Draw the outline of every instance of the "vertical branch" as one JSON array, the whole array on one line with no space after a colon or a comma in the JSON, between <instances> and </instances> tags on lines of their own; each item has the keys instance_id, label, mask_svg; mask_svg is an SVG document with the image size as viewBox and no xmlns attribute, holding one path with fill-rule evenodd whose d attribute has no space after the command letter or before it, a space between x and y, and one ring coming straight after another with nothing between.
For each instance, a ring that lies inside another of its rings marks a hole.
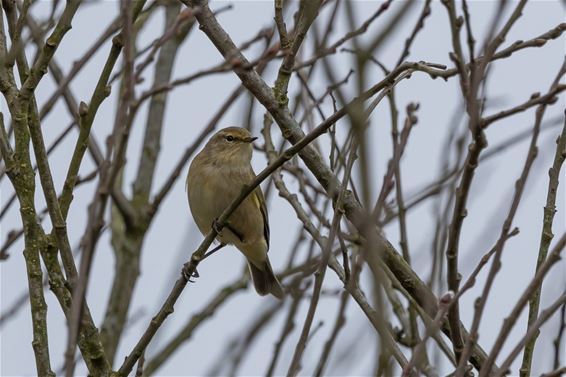
<instances>
[{"instance_id":1,"label":"vertical branch","mask_svg":"<svg viewBox=\"0 0 566 377\"><path fill-rule=\"evenodd\" d=\"M161 136L166 106L168 90L152 96L146 121L145 132L137 175L133 184L133 196L131 203L133 210L139 217L138 221L132 222L119 211L113 209L111 221L112 237L112 243L116 260L115 272L103 322L101 330L105 351L111 361L113 360L123 331L135 286L139 276L141 251L142 245L153 214L147 214L146 210L149 204L149 199L160 149ZM163 37L164 42L160 47L155 68L153 87L169 83L178 49L194 23L194 19L191 15L186 21L179 13L180 5L176 2L165 2L165 21ZM115 189L119 189L119 185L114 185Z\"/></svg>"},{"instance_id":2,"label":"vertical branch","mask_svg":"<svg viewBox=\"0 0 566 377\"><path fill-rule=\"evenodd\" d=\"M39 246L41 241L45 239L37 222L31 228L26 230L24 255L28 277L29 299L30 300L32 324L33 336L32 346L35 354L36 368L38 375L43 376L56 376L51 369L49 354L49 350L47 328L47 306L44 299L43 282L43 274L40 263L40 259Z\"/></svg>"},{"instance_id":3,"label":"vertical branch","mask_svg":"<svg viewBox=\"0 0 566 377\"><path fill-rule=\"evenodd\" d=\"M467 36L468 52L471 66L473 67L475 63L475 41L472 30L471 22L471 18L468 6L468 0L462 0L462 7L465 21Z\"/></svg>"},{"instance_id":4,"label":"vertical branch","mask_svg":"<svg viewBox=\"0 0 566 377\"><path fill-rule=\"evenodd\" d=\"M345 313L347 306L349 297L348 293L345 289L340 296L340 302L334 325L330 336L327 341L324 345L323 351L320 358L315 371L315 376L322 376L327 362L338 337L340 331L346 323L346 318Z\"/></svg>"},{"instance_id":5,"label":"vertical branch","mask_svg":"<svg viewBox=\"0 0 566 377\"><path fill-rule=\"evenodd\" d=\"M467 201L474 175L479 162L479 157L482 151L487 145L487 141L481 126L481 107L477 97L480 85L485 82L487 68L495 52L504 40L511 27L520 16L526 1L522 0L518 3L514 11L496 36L491 31L486 40L485 55L479 64L472 64L468 77L461 46L459 32L463 22L462 17L456 17L455 4L453 0L443 0L444 4L448 10L455 53L451 57L455 62L459 71L462 93L465 102L468 115L468 127L472 136L461 179L456 192L453 214L449 229L446 253L448 286L451 291L458 292L461 276L458 270L458 260L460 236L464 219L467 215ZM453 348L458 360L465 346L460 323L459 303L457 300L449 310L448 317L452 334ZM475 318L476 326L478 325L489 288L494 277L498 260L498 254L490 272L491 281L488 277L487 287L476 312ZM491 30L495 31L499 13L491 26ZM462 359L460 365L459 373L463 373L464 369L461 365L468 360ZM473 342L473 338L466 341Z\"/></svg>"},{"instance_id":6,"label":"vertical branch","mask_svg":"<svg viewBox=\"0 0 566 377\"><path fill-rule=\"evenodd\" d=\"M293 39L290 48L281 65L273 89L276 98L280 106L286 108L288 103L287 90L292 72L296 56L300 48L308 30L318 14L318 10L321 4L321 0L300 1L299 17L293 35Z\"/></svg>"},{"instance_id":7,"label":"vertical branch","mask_svg":"<svg viewBox=\"0 0 566 377\"><path fill-rule=\"evenodd\" d=\"M277 28L280 38L280 45L283 52L289 48L289 40L287 32L286 25L284 21L283 12L283 0L275 0L274 3L275 16L274 17Z\"/></svg>"},{"instance_id":8,"label":"vertical branch","mask_svg":"<svg viewBox=\"0 0 566 377\"><path fill-rule=\"evenodd\" d=\"M415 25L409 37L405 41L404 48L399 58L396 63L396 66L399 66L410 53L410 49L418 33L424 28L424 24L426 19L431 13L431 4L432 0L425 0L423 3L423 8Z\"/></svg>"},{"instance_id":9,"label":"vertical branch","mask_svg":"<svg viewBox=\"0 0 566 377\"><path fill-rule=\"evenodd\" d=\"M64 9L53 31L42 48L37 59L31 68L26 79L23 83L19 94L21 102L26 103L31 97L40 81L47 72L47 68L65 34L71 29L71 23L73 18L81 3L81 0L68 0Z\"/></svg>"},{"instance_id":10,"label":"vertical branch","mask_svg":"<svg viewBox=\"0 0 566 377\"><path fill-rule=\"evenodd\" d=\"M482 313L486 303L488 295L496 275L501 265L501 255L510 231L514 217L518 209L530 170L536 157L538 149L537 143L541 125L547 104L542 104L537 109L533 128L533 132L529 148L521 174L515 185L515 190L508 214L503 224L500 235L496 245L494 259L481 295L477 302L470 332L471 336L466 343L466 352L468 352L471 343L476 341L478 337L478 331L481 319ZM551 89L559 85L561 78L566 72L566 60L565 60L551 86ZM486 362L485 368L490 368L496 357L499 350L495 349L490 354ZM511 320L503 326L501 332L506 333L512 325ZM559 156L564 149L564 145L557 145L556 155ZM459 364L460 374L464 369L465 359L463 356ZM559 140L566 139L566 127L562 132ZM556 184L555 191L558 184L558 177L556 177ZM562 143L566 143L566 140L562 140ZM563 157L557 157L563 161ZM561 163L558 167L560 170Z\"/></svg>"},{"instance_id":11,"label":"vertical branch","mask_svg":"<svg viewBox=\"0 0 566 377\"><path fill-rule=\"evenodd\" d=\"M402 144L407 142L408 136L411 129L417 122L417 118L415 113L418 108L418 104L412 103L408 105L406 110L407 114L404 128L403 128L401 137L399 139L398 131L396 127L392 131L394 157L398 155L393 167L395 180L396 194L396 199L398 207L398 211L400 238L400 245L403 257L411 266L411 259L409 250L407 224L406 219L406 210L402 187L400 163L401 164L401 152L398 153L397 150L406 147ZM417 314L416 309L413 305L409 305L409 328L405 330L409 333L411 346L419 342L419 332L416 319ZM421 352L422 356L418 356L428 364L428 357L425 346ZM412 352L416 353L415 347Z\"/></svg>"},{"instance_id":12,"label":"vertical branch","mask_svg":"<svg viewBox=\"0 0 566 377\"><path fill-rule=\"evenodd\" d=\"M92 262L97 242L104 223L103 218L109 194L121 169L129 133L131 103L132 103L135 95L134 88L134 49L135 37L134 30L135 10L132 0L122 0L120 8L123 25L121 36L124 49L123 69L124 73L124 89L121 95L112 137L109 141L105 160L100 167L100 180L93 199L88 208L88 217L86 229L82 239L83 253L81 260L79 281L73 291L73 303L71 307L70 326L66 355L66 377L72 377L74 372L74 352L81 324L80 320L83 312L83 306L88 286ZM87 109L82 115L88 115ZM114 153L114 161L110 160Z\"/></svg>"},{"instance_id":13,"label":"vertical branch","mask_svg":"<svg viewBox=\"0 0 566 377\"><path fill-rule=\"evenodd\" d=\"M23 86L21 91L14 95L16 86L12 75L6 72L2 74L3 80L2 91L8 101L8 105L14 124L16 143L16 151L12 167L8 162L12 159L11 151L6 150L7 138L2 122L3 156L7 165L6 171L13 184L20 203L20 212L24 226L25 244L24 254L28 273L34 340L33 345L36 356L36 364L39 375L54 375L50 366L47 336L46 307L43 294L43 281L40 263L40 250L45 246L46 240L44 232L38 222L34 203L35 185L34 171L31 165L29 145L30 137L33 143L36 160L40 174L40 178L52 223L55 228L58 243L63 255L72 261L72 255L67 235L65 222L62 218L50 171L45 145L37 114L37 109L33 92L43 74L59 43L69 28L71 20L78 7L77 3L69 2L49 41L44 47L38 60L29 75L24 49L16 49L18 68ZM14 5L2 3L5 7L10 30L17 46L25 13L16 21L16 15ZM2 52L5 57L5 38L2 24ZM27 5L23 10L27 13Z\"/></svg>"},{"instance_id":14,"label":"vertical branch","mask_svg":"<svg viewBox=\"0 0 566 377\"><path fill-rule=\"evenodd\" d=\"M69 165L62 192L60 198L61 208L65 218L67 214L73 197L73 191L81 164L89 142L90 131L99 108L102 103L110 94L111 89L108 82L113 69L122 50L123 44L123 31L112 39L112 46L88 105L84 102L80 104L79 109L80 120L79 125L80 131ZM133 6L133 19L136 19L140 13L144 5L146 0L137 0Z\"/></svg>"},{"instance_id":15,"label":"vertical branch","mask_svg":"<svg viewBox=\"0 0 566 377\"><path fill-rule=\"evenodd\" d=\"M449 229L446 250L447 278L448 288L456 293L459 287L461 276L458 271L458 258L460 233L463 221L467 214L466 204L470 187L481 150L487 145L480 127L472 125L471 131L475 130L473 141L470 145L461 180L456 192L454 207ZM470 93L470 80L468 76L460 39L460 31L462 24L462 19L457 17L455 1L451 0L444 0L443 4L447 9L454 52L450 56L457 68L459 75L462 94L467 104ZM454 352L458 361L464 347L460 326L460 318L458 301L449 310L448 316Z\"/></svg>"},{"instance_id":16,"label":"vertical branch","mask_svg":"<svg viewBox=\"0 0 566 377\"><path fill-rule=\"evenodd\" d=\"M480 376L485 377L492 374L492 366L503 346L511 330L518 319L522 311L538 287L542 283L552 266L558 262L561 258L561 253L566 246L566 233L564 233L535 274L533 278L518 300L510 313L504 320L502 328L497 337L487 359L486 359L484 368L480 370Z\"/></svg>"},{"instance_id":17,"label":"vertical branch","mask_svg":"<svg viewBox=\"0 0 566 377\"><path fill-rule=\"evenodd\" d=\"M557 140L557 145L552 166L549 170L549 179L546 203L544 208L543 223L536 266L536 270L538 270L547 257L550 244L554 236L552 229L554 217L556 212L556 198L558 189L560 173L563 164L566 157L566 124L565 129L560 135ZM533 354L538 333L537 333L527 341L520 371L521 376L526 376L530 375ZM531 327L538 315L542 285L541 283L534 292L529 302L529 306L528 327Z\"/></svg>"},{"instance_id":18,"label":"vertical branch","mask_svg":"<svg viewBox=\"0 0 566 377\"><path fill-rule=\"evenodd\" d=\"M265 374L266 377L272 377L284 344L289 335L291 334L295 327L295 318L303 297L310 282L308 280L304 287L300 288L300 280L296 283L296 288L291 290L292 301L289 308L281 333L275 345L273 353L268 369Z\"/></svg>"},{"instance_id":19,"label":"vertical branch","mask_svg":"<svg viewBox=\"0 0 566 377\"><path fill-rule=\"evenodd\" d=\"M566 291L557 299L537 317L535 321L530 324L527 332L515 347L501 365L500 370L495 375L495 377L501 377L506 374L513 361L530 340L534 339L538 334L542 325L562 306L566 304ZM528 370L521 368L521 375L529 375L524 372L530 372L530 365L527 365ZM527 352L526 348L524 352Z\"/></svg>"},{"instance_id":20,"label":"vertical branch","mask_svg":"<svg viewBox=\"0 0 566 377\"><path fill-rule=\"evenodd\" d=\"M20 79L23 83L19 93L9 105L10 112L14 121L15 127L21 133L26 133L25 138L31 137L44 195L57 242L62 258L65 262L67 277L73 285L76 274L72 253L67 234L66 224L61 212L50 169L45 145L38 117L38 113L33 92L45 72L46 68L54 54L59 43L70 28L70 24L79 4L75 1L69 1L55 29L44 46L39 57L29 73L28 65L24 49L18 49L17 56L18 68ZM19 34L15 12L15 8L5 2L4 6L7 10L10 32L15 39L19 40ZM29 138L26 143L27 157L20 155L18 159L23 158L29 159ZM31 162L26 163L26 170L31 168ZM20 21L26 18L23 14ZM33 169L30 174L33 176Z\"/></svg>"},{"instance_id":21,"label":"vertical branch","mask_svg":"<svg viewBox=\"0 0 566 377\"><path fill-rule=\"evenodd\" d=\"M36 62L30 74L24 83L24 88L14 102L16 107L18 105L28 107L28 122L42 184L54 228L53 234L58 241L58 247L54 248L50 242L45 244L42 248L42 255L48 269L51 281L65 281L60 274L58 263L52 258L52 254L60 250L67 277L72 288L76 282L77 272L66 232L65 220L68 210L72 191L67 192L69 200L65 202L65 186L60 202L57 198L52 180L40 126L39 118L33 95L34 89L45 72L47 67L52 61L56 48L66 32L70 27L71 20L80 2L70 1L67 5L58 25L43 47L40 57ZM107 374L109 367L101 347L97 330L87 308L75 302L75 306L79 306L71 316L71 298L67 291L68 287L61 285L60 289L53 289L70 323L77 323L82 322L83 328L73 336L77 340L89 371L95 375ZM27 71L24 54L18 61L21 73ZM83 119L86 112L84 104L79 110L80 115ZM33 73L35 69L39 72L34 78ZM84 309L84 315L79 311Z\"/></svg>"},{"instance_id":22,"label":"vertical branch","mask_svg":"<svg viewBox=\"0 0 566 377\"><path fill-rule=\"evenodd\" d=\"M134 202L142 201L147 203L152 185L161 144L161 137L168 96L168 91L152 96L149 107L146 123L144 139L136 179L133 185L134 197ZM180 4L175 1L166 2L165 9L166 13L164 37L170 33L174 35L161 46L155 67L153 87L168 83L171 79L173 68L179 47L184 40L194 24L195 19L190 17L182 22L182 18L178 20L182 15L179 14Z\"/></svg>"},{"instance_id":23,"label":"vertical branch","mask_svg":"<svg viewBox=\"0 0 566 377\"><path fill-rule=\"evenodd\" d=\"M32 344L35 357L37 373L42 376L54 376L50 363L47 328L47 306L45 302L43 291L43 275L40 263L39 250L44 239L44 235L36 219L34 199L35 187L34 180L27 175L28 180L22 180L19 174L15 174L17 160L13 160L13 153L9 145L3 119L4 114L0 113L0 150L6 166L6 172L14 183L20 204L20 210L24 227L25 240L24 253L28 278L28 286L31 311L33 339Z\"/></svg>"},{"instance_id":24,"label":"vertical branch","mask_svg":"<svg viewBox=\"0 0 566 377\"><path fill-rule=\"evenodd\" d=\"M427 326L425 334L421 341L417 345L414 350L411 358L403 370L402 377L408 377L412 375L414 366L416 365L419 359L426 350L426 341L432 336L439 331L440 327L444 321L446 313L450 304L454 297L454 293L450 291L439 298L439 309L434 319L432 326Z\"/></svg>"},{"instance_id":25,"label":"vertical branch","mask_svg":"<svg viewBox=\"0 0 566 377\"><path fill-rule=\"evenodd\" d=\"M315 277L315 281L313 289L313 294L312 298L299 341L298 342L289 368L288 375L296 376L300 369L300 362L307 342L310 329L318 303L320 293L330 257L332 251L332 247L337 234L340 230L340 225L343 212L342 203L347 185L343 185L342 189L338 196L334 211L334 213L329 235L322 251L321 261ZM343 182L348 182L355 161L357 148L352 140L351 150L345 170Z\"/></svg>"},{"instance_id":26,"label":"vertical branch","mask_svg":"<svg viewBox=\"0 0 566 377\"><path fill-rule=\"evenodd\" d=\"M450 24L450 29L452 41L452 44L454 52L450 54L450 58L455 63L460 79L460 83L465 99L469 90L469 79L467 73L466 63L461 44L460 36L460 32L463 20L456 15L456 6L454 0L442 0L442 4L446 7Z\"/></svg>"},{"instance_id":27,"label":"vertical branch","mask_svg":"<svg viewBox=\"0 0 566 377\"><path fill-rule=\"evenodd\" d=\"M78 110L79 110L79 105L73 93L68 85L67 78L63 77L62 69L54 57L53 57L49 64L50 74L60 89L60 93L63 97L69 113L74 121L74 125L78 127L80 122ZM44 37L41 29L32 15L28 14L26 18L26 22L35 43L39 49L44 43ZM92 134L89 140L89 149L96 164L99 165L103 158L99 146ZM49 112L49 108L53 106L56 100L59 96L53 96L52 104L43 105L38 114L41 121Z\"/></svg>"},{"instance_id":28,"label":"vertical branch","mask_svg":"<svg viewBox=\"0 0 566 377\"><path fill-rule=\"evenodd\" d=\"M561 343L562 343L566 328L566 303L562 306L560 315L559 328L556 337L553 342L554 350L554 355L553 368L558 369L560 365L561 355L564 355L560 353L561 347Z\"/></svg>"}]
</instances>

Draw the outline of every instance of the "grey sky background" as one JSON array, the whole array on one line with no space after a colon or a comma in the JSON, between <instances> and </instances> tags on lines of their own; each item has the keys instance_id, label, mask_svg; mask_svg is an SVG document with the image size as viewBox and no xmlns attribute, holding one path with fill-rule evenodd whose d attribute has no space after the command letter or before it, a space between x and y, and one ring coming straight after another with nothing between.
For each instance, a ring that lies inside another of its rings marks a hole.
<instances>
[{"instance_id":1,"label":"grey sky background","mask_svg":"<svg viewBox=\"0 0 566 377\"><path fill-rule=\"evenodd\" d=\"M141 272L129 315L142 315L126 332L118 350L118 363L128 354L177 277L181 265L202 239L190 217L184 187L184 172L161 208L144 243ZM480 344L489 351L505 317L533 275L539 241L550 166L558 130L557 126L541 134L539 155L532 170L515 223L521 234L509 240L503 256L503 265L491 293L480 330ZM464 125L449 123L459 109L458 80L433 80L418 71L396 88L398 105L402 113L409 102L420 102L418 118L401 165L407 197L438 177L440 164L450 153L441 147L450 128ZM528 139L480 165L474 182L461 242L460 269L465 279L497 239L513 193L514 183L521 171L528 146ZM154 188L160 186L185 150L239 81L233 73L208 77L172 91L168 98L162 147ZM275 303L275 299L258 297L251 287L229 300L157 373L161 375L202 375L210 371L230 340L249 326L261 310ZM486 113L490 114L525 101L534 92L546 92L564 58L564 37L539 48L525 50L492 65ZM245 262L234 248L228 248L201 265L198 283L189 285L149 349L147 359L169 339L193 313L201 309L218 288L239 277ZM347 321L327 369L331 375L372 375L376 352L374 332L355 303L349 302ZM118 13L119 2L99 1L81 8L55 57L65 72ZM29 307L25 309L0 332L0 374L4 376L33 375L35 370ZM237 44L251 38L260 28L271 25L274 10L272 1L214 1L213 9L232 3L233 9L219 15L219 20ZM452 50L445 8L435 1L431 12L407 59L452 65L447 53ZM288 204L276 195L269 196L272 241L270 255L275 271L283 267L300 226ZM528 4L503 46L520 39L531 39L564 21L564 10L560 1L536 1ZM429 277L431 242L434 230L432 205L421 205L408 215L409 242L415 269L423 279ZM98 244L87 298L94 318L99 325L104 313L115 262L106 232ZM391 155L389 110L385 100L372 116L369 137L372 147L373 193L377 197L387 161ZM178 78L220 62L221 56L202 32L195 28L183 46L176 60L173 77ZM5 310L28 286L22 254L23 242L17 243L7 261L0 263L1 284L0 309ZM313 324L324 322L305 351L302 374L312 373L335 318L338 301L333 298L322 298ZM284 319L280 315L255 343L240 370L240 375L264 375ZM54 368L61 366L67 337L65 320L53 295L47 292L50 354ZM110 47L107 42L70 86L78 100L88 101ZM93 196L93 185L78 187L67 223L72 245L77 245L86 225L86 206ZM534 110L492 125L487 132L490 148L533 126ZM381 47L376 57L389 67L395 63L421 8L420 1L395 34ZM557 330L556 319L543 326L535 355L533 373L551 370L553 341ZM133 128L124 180L127 194L137 168L147 108L142 109ZM102 105L92 129L101 145L113 126L117 86ZM57 189L61 188L76 136L75 132L52 154L51 165ZM490 21L496 2L472 1L469 8L479 45ZM42 124L48 145L71 121L61 100ZM561 260L543 286L542 309L566 286L566 264ZM308 300L302 303L295 329L284 349L277 372L285 374L308 306ZM475 287L461 299L462 322L468 327L473 316L473 301L481 292L487 269L483 270ZM218 124L222 127L242 124L249 99L243 95ZM163 33L163 10L159 10L144 29L138 48L146 45ZM352 65L352 56L340 52L331 58L337 77L344 77ZM355 1L358 26L381 4L376 1ZM500 355L505 356L525 332L526 316L524 312ZM21 226L16 205L1 222L2 241L9 230ZM565 230L563 173L554 233L558 235ZM37 98L41 105L56 87L47 76L38 87ZM315 92L322 93L329 84L319 66L310 84ZM362 41L377 35L392 12L388 12L371 26ZM338 17L331 43L349 30L344 17ZM547 120L559 118L564 108L564 96L558 104L547 109ZM383 230L393 245L398 245L398 226L394 222ZM264 110L257 104L253 119L255 133L259 136ZM3 179L0 188L2 206L12 193L9 180ZM368 87L384 76L377 67L368 67ZM33 7L35 17L46 17L51 3L41 2ZM341 287L333 272L327 275L324 288L330 290ZM271 85L278 64L272 62L264 76ZM257 153L252 163L258 172L267 162ZM86 175L95 167L88 156L80 171ZM143 88L150 86L153 70L147 69ZM311 57L312 46L308 38L302 57ZM347 121L338 122L339 135L346 135ZM355 95L355 80L350 80L345 93ZM332 103L327 99L322 106L327 115L332 113ZM37 208L44 208L41 189L37 189ZM440 373L451 372L447 362L441 358ZM258 48L245 53L247 57L257 56ZM328 17L328 8L319 16L321 21ZM76 372L84 374L87 370L80 365ZM290 188L297 188L287 176ZM7 106L0 100L3 113ZM298 88L293 78L291 88Z\"/></svg>"}]
</instances>

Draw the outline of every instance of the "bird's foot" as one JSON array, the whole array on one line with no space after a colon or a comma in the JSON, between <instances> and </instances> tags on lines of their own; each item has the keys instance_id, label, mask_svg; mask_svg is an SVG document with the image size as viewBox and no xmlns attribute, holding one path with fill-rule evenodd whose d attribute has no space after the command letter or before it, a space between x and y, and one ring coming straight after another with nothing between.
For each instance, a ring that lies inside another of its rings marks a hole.
<instances>
[{"instance_id":1,"label":"bird's foot","mask_svg":"<svg viewBox=\"0 0 566 377\"><path fill-rule=\"evenodd\" d=\"M219 237L223 237L222 230L218 221L218 219L214 219L212 225L213 230L216 232Z\"/></svg>"},{"instance_id":2,"label":"bird's foot","mask_svg":"<svg viewBox=\"0 0 566 377\"><path fill-rule=\"evenodd\" d=\"M200 277L200 276L196 268L191 266L191 262L188 262L183 265L182 274L185 279L189 282L194 283L195 281L191 279L195 279Z\"/></svg>"}]
</instances>

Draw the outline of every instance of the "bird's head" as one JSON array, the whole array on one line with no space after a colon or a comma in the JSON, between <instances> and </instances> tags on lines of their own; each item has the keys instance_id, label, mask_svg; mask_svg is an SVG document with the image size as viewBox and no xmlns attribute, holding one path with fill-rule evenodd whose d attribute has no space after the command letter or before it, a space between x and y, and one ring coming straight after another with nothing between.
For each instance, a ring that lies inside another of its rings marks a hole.
<instances>
[{"instance_id":1,"label":"bird's head","mask_svg":"<svg viewBox=\"0 0 566 377\"><path fill-rule=\"evenodd\" d=\"M211 137L205 148L212 156L214 158L225 163L248 163L251 161L252 153L252 142L258 138L253 136L247 129L236 127L229 127L218 131L218 132Z\"/></svg>"}]
</instances>

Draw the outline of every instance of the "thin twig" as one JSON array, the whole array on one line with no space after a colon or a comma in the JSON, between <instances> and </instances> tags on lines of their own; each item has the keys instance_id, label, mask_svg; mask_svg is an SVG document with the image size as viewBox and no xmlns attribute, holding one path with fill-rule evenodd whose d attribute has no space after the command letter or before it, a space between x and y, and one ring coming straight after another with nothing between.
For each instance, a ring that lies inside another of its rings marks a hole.
<instances>
[{"instance_id":1,"label":"thin twig","mask_svg":"<svg viewBox=\"0 0 566 377\"><path fill-rule=\"evenodd\" d=\"M561 309L559 327L556 337L553 342L554 350L554 356L553 367L558 370L561 360L561 354L560 350L564 335L566 332L566 304L564 304Z\"/></svg>"},{"instance_id":2,"label":"thin twig","mask_svg":"<svg viewBox=\"0 0 566 377\"><path fill-rule=\"evenodd\" d=\"M565 232L557 242L547 257L537 270L533 278L529 284L515 304L509 315L505 319L501 329L494 343L494 345L485 364L490 369L483 369L479 372L481 377L487 376L491 369L493 362L498 355L510 332L522 311L529 301L533 294L538 288L553 265L557 263L560 259L560 254L566 246L566 234Z\"/></svg>"},{"instance_id":3,"label":"thin twig","mask_svg":"<svg viewBox=\"0 0 566 377\"><path fill-rule=\"evenodd\" d=\"M470 337L467 341L459 366L460 370L465 370L466 357L469 353L470 348L472 343L477 341L479 325L484 307L496 273L499 269L501 256L505 245L521 200L529 175L531 169L537 154L538 149L537 144L542 120L546 109L546 105L541 105L537 110L536 116L533 128L533 132L529 148L521 174L516 183L513 198L506 218L503 224L495 249L496 249L493 263L489 273L480 298L476 306L476 311L473 318ZM551 85L551 89L559 85L560 80L566 71L566 58L554 81ZM486 363L485 368L488 368L495 359L491 354ZM566 135L564 141L566 144Z\"/></svg>"},{"instance_id":4,"label":"thin twig","mask_svg":"<svg viewBox=\"0 0 566 377\"><path fill-rule=\"evenodd\" d=\"M508 373L508 370L515 359L529 340L534 338L540 331L541 326L562 306L566 303L566 291L546 309L540 313L540 314L534 322L530 324L528 330L501 365L500 369L495 373L494 377L500 377ZM530 371L530 364L529 369Z\"/></svg>"}]
</instances>

